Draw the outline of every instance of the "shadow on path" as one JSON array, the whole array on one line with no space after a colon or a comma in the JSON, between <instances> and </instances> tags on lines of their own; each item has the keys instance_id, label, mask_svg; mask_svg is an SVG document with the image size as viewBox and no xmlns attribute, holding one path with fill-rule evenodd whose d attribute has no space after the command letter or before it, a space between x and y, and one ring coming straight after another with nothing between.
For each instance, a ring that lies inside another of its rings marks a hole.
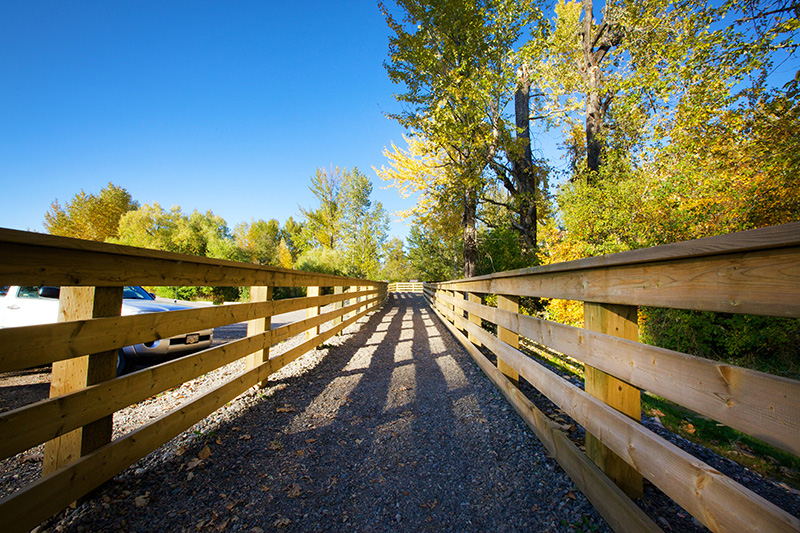
<instances>
[{"instance_id":1,"label":"shadow on path","mask_svg":"<svg viewBox=\"0 0 800 533\"><path fill-rule=\"evenodd\" d=\"M125 520L124 530L151 530L154 513L173 531L205 529L253 531L281 528L300 531L353 530L359 531L436 530L463 531L550 531L607 530L607 526L568 479L429 308L420 294L395 293L384 306L318 350L271 377L269 388L239 398L247 406L199 441L183 454L136 476L128 471L117 478L116 490L131 490L131 497L149 491L146 508L129 507L124 517L98 509L89 528L115 529ZM211 456L188 472L187 462L207 445Z\"/></svg>"}]
</instances>

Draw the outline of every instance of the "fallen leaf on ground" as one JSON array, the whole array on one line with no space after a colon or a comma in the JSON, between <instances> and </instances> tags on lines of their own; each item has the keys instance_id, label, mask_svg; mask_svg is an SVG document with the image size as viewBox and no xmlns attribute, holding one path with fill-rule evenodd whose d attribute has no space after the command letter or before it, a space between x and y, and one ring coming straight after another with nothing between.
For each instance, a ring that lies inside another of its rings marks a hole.
<instances>
[{"instance_id":1,"label":"fallen leaf on ground","mask_svg":"<svg viewBox=\"0 0 800 533\"><path fill-rule=\"evenodd\" d=\"M150 492L148 491L143 495L137 496L134 500L135 506L141 508L147 506L149 502L149 496Z\"/></svg>"},{"instance_id":2,"label":"fallen leaf on ground","mask_svg":"<svg viewBox=\"0 0 800 533\"><path fill-rule=\"evenodd\" d=\"M291 484L287 489L288 496L291 498L295 498L301 495L301 489L299 485L295 483L296 484Z\"/></svg>"},{"instance_id":3,"label":"fallen leaf on ground","mask_svg":"<svg viewBox=\"0 0 800 533\"><path fill-rule=\"evenodd\" d=\"M291 524L291 520L283 517L278 519L273 523L273 526L277 528L281 528L289 526Z\"/></svg>"},{"instance_id":4,"label":"fallen leaf on ground","mask_svg":"<svg viewBox=\"0 0 800 533\"><path fill-rule=\"evenodd\" d=\"M175 453L175 455L180 456L182 456L185 452L186 451L184 447L183 446L179 446Z\"/></svg>"},{"instance_id":5,"label":"fallen leaf on ground","mask_svg":"<svg viewBox=\"0 0 800 533\"><path fill-rule=\"evenodd\" d=\"M211 452L210 447L206 446L198 453L198 457L200 460L204 460L211 456Z\"/></svg>"},{"instance_id":6,"label":"fallen leaf on ground","mask_svg":"<svg viewBox=\"0 0 800 533\"><path fill-rule=\"evenodd\" d=\"M272 450L281 450L283 447L282 443L278 442L280 441L273 440L268 447Z\"/></svg>"},{"instance_id":7,"label":"fallen leaf on ground","mask_svg":"<svg viewBox=\"0 0 800 533\"><path fill-rule=\"evenodd\" d=\"M239 437L239 440L251 440L252 437L248 434L244 434Z\"/></svg>"},{"instance_id":8,"label":"fallen leaf on ground","mask_svg":"<svg viewBox=\"0 0 800 533\"><path fill-rule=\"evenodd\" d=\"M574 492L570 491L565 494L565 497L574 500L578 499L577 498Z\"/></svg>"},{"instance_id":9,"label":"fallen leaf on ground","mask_svg":"<svg viewBox=\"0 0 800 533\"><path fill-rule=\"evenodd\" d=\"M193 469L199 465L202 461L199 459L195 459L186 463L186 470L189 471Z\"/></svg>"},{"instance_id":10,"label":"fallen leaf on ground","mask_svg":"<svg viewBox=\"0 0 800 533\"><path fill-rule=\"evenodd\" d=\"M309 438L311 439L306 439L305 442L309 444L317 441L317 439L313 438Z\"/></svg>"},{"instance_id":11,"label":"fallen leaf on ground","mask_svg":"<svg viewBox=\"0 0 800 533\"><path fill-rule=\"evenodd\" d=\"M282 407L278 407L276 408L276 412L281 413L286 413L295 412L295 408L288 404L286 404Z\"/></svg>"},{"instance_id":12,"label":"fallen leaf on ground","mask_svg":"<svg viewBox=\"0 0 800 533\"><path fill-rule=\"evenodd\" d=\"M438 503L438 500L432 500L434 501L425 502L420 504L421 507L426 508L432 510L435 508Z\"/></svg>"}]
</instances>

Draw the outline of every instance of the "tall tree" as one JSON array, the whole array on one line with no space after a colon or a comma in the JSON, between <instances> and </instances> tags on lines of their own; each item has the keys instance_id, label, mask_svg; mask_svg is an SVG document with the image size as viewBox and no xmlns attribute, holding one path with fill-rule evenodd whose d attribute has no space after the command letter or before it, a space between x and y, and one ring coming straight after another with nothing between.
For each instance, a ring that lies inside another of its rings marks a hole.
<instances>
[{"instance_id":1,"label":"tall tree","mask_svg":"<svg viewBox=\"0 0 800 533\"><path fill-rule=\"evenodd\" d=\"M355 168L350 172L344 170L341 194L342 204L342 245L346 271L352 276L374 278L378 276L382 251L388 232L388 217L380 201L373 203L371 199L373 187L368 177Z\"/></svg>"},{"instance_id":2,"label":"tall tree","mask_svg":"<svg viewBox=\"0 0 800 533\"><path fill-rule=\"evenodd\" d=\"M56 200L52 203L50 209L45 215L44 227L50 234L99 241L104 241L117 236L120 218L127 212L138 209L139 205L126 189L110 183L97 194L88 194L82 190L70 201L62 207Z\"/></svg>"},{"instance_id":3,"label":"tall tree","mask_svg":"<svg viewBox=\"0 0 800 533\"><path fill-rule=\"evenodd\" d=\"M318 205L315 209L299 208L305 218L303 225L303 234L307 243L333 249L340 245L342 213L340 209L342 170L337 167L329 172L324 169L318 169L312 178L309 188L316 198Z\"/></svg>"},{"instance_id":4,"label":"tall tree","mask_svg":"<svg viewBox=\"0 0 800 533\"><path fill-rule=\"evenodd\" d=\"M278 249L281 242L280 225L277 220L272 219L268 221L260 220L253 220L249 223L244 222L236 225L233 233L236 244L249 258L253 263L276 266L279 264Z\"/></svg>"},{"instance_id":5,"label":"tall tree","mask_svg":"<svg viewBox=\"0 0 800 533\"><path fill-rule=\"evenodd\" d=\"M452 190L447 196L459 198L451 207L459 206L464 246L464 275L468 277L475 274L477 251L477 223L481 204L493 200L484 196L488 180L493 179L486 169L491 168L512 197L504 206L517 215L514 225L529 249L536 246L536 225L540 217L537 209L541 201L542 171L532 157L529 126L530 78L528 69L520 63L515 47L525 30L538 31L541 14L534 1L498 0L405 0L396 2L405 15L402 24L392 17L384 6L387 22L395 35L390 39L390 61L385 64L392 82L405 85L406 91L395 97L408 108L393 117L419 137L441 166L448 166L446 186ZM506 110L513 97L515 112L513 117L506 117ZM434 184L441 189L443 183L439 181Z\"/></svg>"}]
</instances>

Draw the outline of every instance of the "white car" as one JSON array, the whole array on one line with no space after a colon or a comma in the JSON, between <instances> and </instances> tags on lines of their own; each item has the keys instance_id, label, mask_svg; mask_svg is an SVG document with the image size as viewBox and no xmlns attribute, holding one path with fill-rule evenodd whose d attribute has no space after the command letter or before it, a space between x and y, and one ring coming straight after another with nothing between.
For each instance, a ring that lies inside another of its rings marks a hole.
<instances>
[{"instance_id":1,"label":"white car","mask_svg":"<svg viewBox=\"0 0 800 533\"><path fill-rule=\"evenodd\" d=\"M59 288L47 286L0 286L0 328L6 328L44 324L57 322ZM201 350L211 346L213 333L212 328L200 331L122 348L118 353L117 375L121 375L132 370L137 362L163 360L171 356L182 355L188 352ZM152 294L137 286L125 286L121 315L129 315L185 309L190 307L180 304L156 300Z\"/></svg>"}]
</instances>

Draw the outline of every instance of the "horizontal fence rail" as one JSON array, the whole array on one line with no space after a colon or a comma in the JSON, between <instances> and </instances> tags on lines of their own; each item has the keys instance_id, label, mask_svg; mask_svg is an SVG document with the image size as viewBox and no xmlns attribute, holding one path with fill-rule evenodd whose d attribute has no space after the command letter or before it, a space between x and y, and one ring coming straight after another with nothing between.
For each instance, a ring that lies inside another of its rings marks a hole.
<instances>
[{"instance_id":1,"label":"horizontal fence rail","mask_svg":"<svg viewBox=\"0 0 800 533\"><path fill-rule=\"evenodd\" d=\"M423 293L423 282L397 282L395 283L390 283L388 287L388 292L404 292Z\"/></svg>"},{"instance_id":2,"label":"horizontal fence rail","mask_svg":"<svg viewBox=\"0 0 800 533\"><path fill-rule=\"evenodd\" d=\"M296 271L0 229L0 285L40 285L61 286L60 317L67 320L52 324L0 329L0 373L53 363L50 398L0 414L0 460L45 443L42 478L0 499L0 523L5 531L28 531L255 385L266 385L268 376L321 344L373 310L385 300L389 287L383 282ZM166 312L119 316L124 285L173 286L250 286L250 302ZM115 378L117 349L182 334L247 321L248 336ZM121 410L242 358L246 361L245 370L224 384L197 397L123 437L111 441L111 415ZM284 312L306 310L306 318L271 330L271 317ZM307 287L307 297L272 300L273 287ZM278 355L270 355L269 348L305 331L305 341ZM332 294L321 295L321 287L333 287Z\"/></svg>"},{"instance_id":3,"label":"horizontal fence rail","mask_svg":"<svg viewBox=\"0 0 800 533\"><path fill-rule=\"evenodd\" d=\"M795 455L800 455L800 382L649 345L638 342L637 307L641 305L800 318L800 222L774 227L630 252L441 283L425 284L424 296L571 477L615 529L639 531L656 528L627 497L640 495L642 475L713 531L800 531L800 520L640 425L640 389L657 395ZM580 329L518 313L517 297L523 296L584 301L585 326ZM555 423L535 407L515 386L522 378L587 430L586 454L581 453ZM585 385L583 389L560 377L519 349L519 336L584 363ZM496 369L477 347L488 349L498 358ZM483 304L484 295L497 295L497 307ZM497 336L481 326L483 320L497 325Z\"/></svg>"}]
</instances>

